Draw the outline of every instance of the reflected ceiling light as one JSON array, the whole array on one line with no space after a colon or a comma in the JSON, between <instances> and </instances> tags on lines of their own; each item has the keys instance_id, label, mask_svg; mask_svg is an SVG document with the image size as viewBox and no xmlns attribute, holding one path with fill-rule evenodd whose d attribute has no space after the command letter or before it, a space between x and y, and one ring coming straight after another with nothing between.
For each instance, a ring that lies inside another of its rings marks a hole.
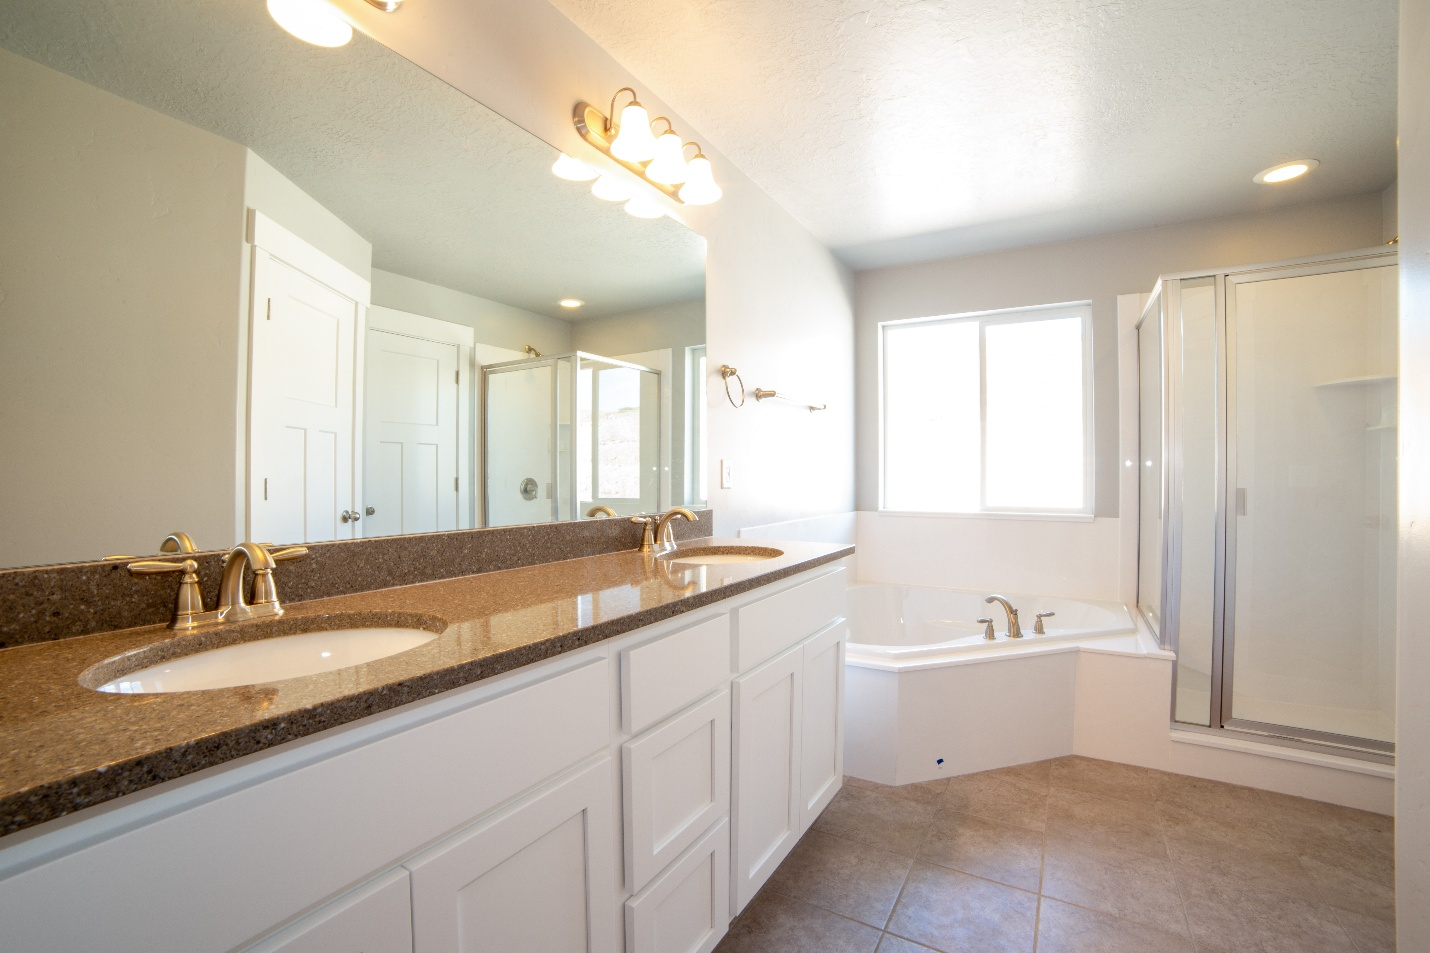
<instances>
[{"instance_id":1,"label":"reflected ceiling light","mask_svg":"<svg viewBox=\"0 0 1430 953\"><path fill-rule=\"evenodd\" d=\"M679 204L709 204L718 200L723 193L715 181L709 160L701 152L698 143L683 142L668 118L662 116L651 122L644 108L638 103L633 89L626 87L618 90L611 103L611 113L614 117L616 103L622 93L630 93L633 101L622 110L620 123L616 123L595 107L585 102L576 103L573 116L574 126L585 141L638 176L667 197ZM696 154L687 164L684 149L695 144ZM657 138L651 126L663 122L667 129Z\"/></svg>"},{"instance_id":2,"label":"reflected ceiling light","mask_svg":"<svg viewBox=\"0 0 1430 953\"><path fill-rule=\"evenodd\" d=\"M1253 181L1258 184L1274 184L1289 181L1299 177L1319 166L1319 161L1314 159L1299 159L1276 165L1262 171L1253 177Z\"/></svg>"},{"instance_id":3,"label":"reflected ceiling light","mask_svg":"<svg viewBox=\"0 0 1430 953\"><path fill-rule=\"evenodd\" d=\"M573 298L563 298L558 300L558 305L564 308L572 309L581 308L584 304L584 300Z\"/></svg>"},{"instance_id":4,"label":"reflected ceiling light","mask_svg":"<svg viewBox=\"0 0 1430 953\"><path fill-rule=\"evenodd\" d=\"M587 164L562 153L552 166L552 172L560 178L570 181L589 181L596 178L600 175L598 170Z\"/></svg>"},{"instance_id":5,"label":"reflected ceiling light","mask_svg":"<svg viewBox=\"0 0 1430 953\"><path fill-rule=\"evenodd\" d=\"M328 0L267 0L267 9L274 21L295 37L317 46L331 48L343 46L352 39L353 27ZM386 13L395 12L405 0L366 0L370 5Z\"/></svg>"},{"instance_id":6,"label":"reflected ceiling light","mask_svg":"<svg viewBox=\"0 0 1430 953\"><path fill-rule=\"evenodd\" d=\"M665 213L665 207L657 200L649 195L637 194L630 199L624 206L626 212L637 218L654 219L662 217Z\"/></svg>"},{"instance_id":7,"label":"reflected ceiling light","mask_svg":"<svg viewBox=\"0 0 1430 953\"><path fill-rule=\"evenodd\" d=\"M630 200L633 191L627 184L607 175L602 175L594 181L591 191L594 196L607 201L620 202Z\"/></svg>"}]
</instances>

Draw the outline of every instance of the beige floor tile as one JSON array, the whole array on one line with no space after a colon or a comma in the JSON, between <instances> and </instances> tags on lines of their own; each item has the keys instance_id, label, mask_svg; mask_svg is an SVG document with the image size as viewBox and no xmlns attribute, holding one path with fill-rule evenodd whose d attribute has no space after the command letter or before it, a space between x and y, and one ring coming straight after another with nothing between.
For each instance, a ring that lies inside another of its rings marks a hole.
<instances>
[{"instance_id":1,"label":"beige floor tile","mask_svg":"<svg viewBox=\"0 0 1430 953\"><path fill-rule=\"evenodd\" d=\"M1327 899L1320 884L1297 855L1251 830L1240 830L1234 825L1192 815L1166 817L1166 838L1170 857L1175 867L1213 875L1244 890L1267 890L1314 902L1320 902Z\"/></svg>"},{"instance_id":2,"label":"beige floor tile","mask_svg":"<svg viewBox=\"0 0 1430 953\"><path fill-rule=\"evenodd\" d=\"M803 902L766 890L756 896L731 926L730 931L716 948L717 953L874 953L881 937L880 931Z\"/></svg>"},{"instance_id":3,"label":"beige floor tile","mask_svg":"<svg viewBox=\"0 0 1430 953\"><path fill-rule=\"evenodd\" d=\"M1045 897L1042 901L1039 919L1037 948L1040 953L1196 953L1194 946L1187 937L1053 900Z\"/></svg>"},{"instance_id":4,"label":"beige floor tile","mask_svg":"<svg viewBox=\"0 0 1430 953\"><path fill-rule=\"evenodd\" d=\"M1031 953L1033 948L1037 905L1037 895L935 866L915 864L887 928L889 932L948 953L975 951L982 953Z\"/></svg>"},{"instance_id":5,"label":"beige floor tile","mask_svg":"<svg viewBox=\"0 0 1430 953\"><path fill-rule=\"evenodd\" d=\"M1050 793L1047 833L1077 839L1088 840L1163 858L1168 856L1160 819L1155 806L1107 798L1065 789L1054 788Z\"/></svg>"},{"instance_id":6,"label":"beige floor tile","mask_svg":"<svg viewBox=\"0 0 1430 953\"><path fill-rule=\"evenodd\" d=\"M1211 953L1356 953L1334 910L1327 905L1298 898L1279 891L1251 888L1219 874L1178 867L1175 872L1192 936L1200 949Z\"/></svg>"},{"instance_id":7,"label":"beige floor tile","mask_svg":"<svg viewBox=\"0 0 1430 953\"><path fill-rule=\"evenodd\" d=\"M1182 936L1187 936L1188 930L1175 878L1170 862L1132 851L1050 836L1045 849L1042 892L1045 896L1145 924Z\"/></svg>"},{"instance_id":8,"label":"beige floor tile","mask_svg":"<svg viewBox=\"0 0 1430 953\"><path fill-rule=\"evenodd\" d=\"M1261 797L1262 792L1255 789L1202 778L1165 773L1158 799L1159 803L1175 811L1216 818L1235 817L1243 822L1253 819L1268 824L1272 810Z\"/></svg>"},{"instance_id":9,"label":"beige floor tile","mask_svg":"<svg viewBox=\"0 0 1430 953\"><path fill-rule=\"evenodd\" d=\"M892 909L912 863L910 858L811 829L800 841L771 877L767 888L882 929Z\"/></svg>"},{"instance_id":10,"label":"beige floor tile","mask_svg":"<svg viewBox=\"0 0 1430 953\"><path fill-rule=\"evenodd\" d=\"M1022 785L1045 791L1049 789L1052 760L1044 760L980 772L965 777L987 777Z\"/></svg>"},{"instance_id":11,"label":"beige floor tile","mask_svg":"<svg viewBox=\"0 0 1430 953\"><path fill-rule=\"evenodd\" d=\"M812 825L814 829L841 836L872 846L913 857L922 842L935 812L932 807L882 791L853 787L844 787Z\"/></svg>"},{"instance_id":12,"label":"beige floor tile","mask_svg":"<svg viewBox=\"0 0 1430 953\"><path fill-rule=\"evenodd\" d=\"M1037 831L993 822L967 815L945 812L935 818L917 858L923 861L1036 892L1039 886L1042 861L1043 835Z\"/></svg>"},{"instance_id":13,"label":"beige floor tile","mask_svg":"<svg viewBox=\"0 0 1430 953\"><path fill-rule=\"evenodd\" d=\"M1395 894L1393 886L1380 883L1360 876L1352 871L1321 863L1309 857L1302 857L1301 864L1321 888L1322 899L1333 907L1378 919L1393 921L1395 914Z\"/></svg>"},{"instance_id":14,"label":"beige floor tile","mask_svg":"<svg viewBox=\"0 0 1430 953\"><path fill-rule=\"evenodd\" d=\"M846 785L889 794L931 806L938 804L950 779L944 778L902 785L886 785L862 779L846 776L845 781Z\"/></svg>"},{"instance_id":15,"label":"beige floor tile","mask_svg":"<svg viewBox=\"0 0 1430 953\"><path fill-rule=\"evenodd\" d=\"M1160 796L1166 775L1161 772L1135 766L1074 756L1052 760L1050 768L1050 782L1052 787L1079 791L1103 797L1149 804Z\"/></svg>"},{"instance_id":16,"label":"beige floor tile","mask_svg":"<svg viewBox=\"0 0 1430 953\"><path fill-rule=\"evenodd\" d=\"M877 949L877 953L930 953L930 948L896 936L891 934L885 934Z\"/></svg>"},{"instance_id":17,"label":"beige floor tile","mask_svg":"<svg viewBox=\"0 0 1430 953\"><path fill-rule=\"evenodd\" d=\"M949 779L939 806L940 810L977 816L987 819L1040 831L1046 828L1049 795L1047 789L1007 779L998 772L983 772Z\"/></svg>"},{"instance_id":18,"label":"beige floor tile","mask_svg":"<svg viewBox=\"0 0 1430 953\"><path fill-rule=\"evenodd\" d=\"M1338 919L1355 946L1358 953L1396 953L1396 937L1394 919L1388 921L1337 909L1336 914Z\"/></svg>"}]
</instances>

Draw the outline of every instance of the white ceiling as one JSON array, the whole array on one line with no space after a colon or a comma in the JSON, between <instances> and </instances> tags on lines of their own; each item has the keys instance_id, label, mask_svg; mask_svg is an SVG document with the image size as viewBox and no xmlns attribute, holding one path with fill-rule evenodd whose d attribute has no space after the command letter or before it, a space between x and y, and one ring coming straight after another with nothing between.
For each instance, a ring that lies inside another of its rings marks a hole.
<instances>
[{"instance_id":1,"label":"white ceiling","mask_svg":"<svg viewBox=\"0 0 1430 953\"><path fill-rule=\"evenodd\" d=\"M1397 0L684 0L551 0L705 136L711 143L855 268L875 267L1231 214L1383 189L1394 175ZM1319 158L1322 167L1302 181L1278 187L1254 185L1250 178L1265 167L1299 156Z\"/></svg>"},{"instance_id":2,"label":"white ceiling","mask_svg":"<svg viewBox=\"0 0 1430 953\"><path fill-rule=\"evenodd\" d=\"M277 27L257 0L8 0L0 27L0 46L203 129L247 146L372 243L373 266L564 320L612 315L704 295L704 240L671 219L639 220L589 194L587 185L558 180L548 170L558 151L360 33L349 46L326 51L300 42ZM574 313L555 305L564 295L585 299L587 306Z\"/></svg>"}]
</instances>

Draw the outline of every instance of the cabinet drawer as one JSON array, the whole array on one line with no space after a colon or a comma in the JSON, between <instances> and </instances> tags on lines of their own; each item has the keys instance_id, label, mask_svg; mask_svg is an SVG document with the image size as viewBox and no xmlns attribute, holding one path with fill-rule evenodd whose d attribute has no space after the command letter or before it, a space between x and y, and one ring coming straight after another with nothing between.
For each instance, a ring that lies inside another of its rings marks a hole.
<instances>
[{"instance_id":1,"label":"cabinet drawer","mask_svg":"<svg viewBox=\"0 0 1430 953\"><path fill-rule=\"evenodd\" d=\"M626 953L710 953L727 931L729 920L729 829L726 821L722 820L683 856L649 886L626 903Z\"/></svg>"},{"instance_id":2,"label":"cabinet drawer","mask_svg":"<svg viewBox=\"0 0 1430 953\"><path fill-rule=\"evenodd\" d=\"M407 953L412 952L412 925L410 888L407 870L399 869L387 873L335 900L259 943L244 949L243 953Z\"/></svg>"},{"instance_id":3,"label":"cabinet drawer","mask_svg":"<svg viewBox=\"0 0 1430 953\"><path fill-rule=\"evenodd\" d=\"M845 615L846 593L846 570L842 567L736 610L737 671L746 671L816 632L830 622Z\"/></svg>"},{"instance_id":4,"label":"cabinet drawer","mask_svg":"<svg viewBox=\"0 0 1430 953\"><path fill-rule=\"evenodd\" d=\"M623 727L627 733L634 735L720 687L730 675L729 617L723 614L702 623L622 652L621 659Z\"/></svg>"},{"instance_id":5,"label":"cabinet drawer","mask_svg":"<svg viewBox=\"0 0 1430 953\"><path fill-rule=\"evenodd\" d=\"M714 697L623 746L625 845L627 881L633 891L639 890L729 810L730 782L730 692L722 691Z\"/></svg>"}]
</instances>

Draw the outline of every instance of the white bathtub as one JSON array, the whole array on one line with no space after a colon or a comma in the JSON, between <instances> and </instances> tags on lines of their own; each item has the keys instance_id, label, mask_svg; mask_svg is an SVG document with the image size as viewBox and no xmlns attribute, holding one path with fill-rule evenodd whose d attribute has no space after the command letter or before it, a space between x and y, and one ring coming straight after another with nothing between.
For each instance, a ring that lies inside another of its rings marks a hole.
<instances>
[{"instance_id":1,"label":"white bathtub","mask_svg":"<svg viewBox=\"0 0 1430 953\"><path fill-rule=\"evenodd\" d=\"M1024 638L1009 639L1006 613L1000 603L985 603L988 593L980 591L895 585L882 583L859 583L849 588L849 658L854 659L901 661L927 660L960 654L1026 650L1061 642L1132 635L1138 630L1127 608L1119 604L1020 594L1002 593L1019 613ZM1035 615L1044 612L1056 613L1044 621L1047 634L1034 634ZM991 642L985 638L985 626L975 620L992 617L997 638Z\"/></svg>"}]
</instances>

